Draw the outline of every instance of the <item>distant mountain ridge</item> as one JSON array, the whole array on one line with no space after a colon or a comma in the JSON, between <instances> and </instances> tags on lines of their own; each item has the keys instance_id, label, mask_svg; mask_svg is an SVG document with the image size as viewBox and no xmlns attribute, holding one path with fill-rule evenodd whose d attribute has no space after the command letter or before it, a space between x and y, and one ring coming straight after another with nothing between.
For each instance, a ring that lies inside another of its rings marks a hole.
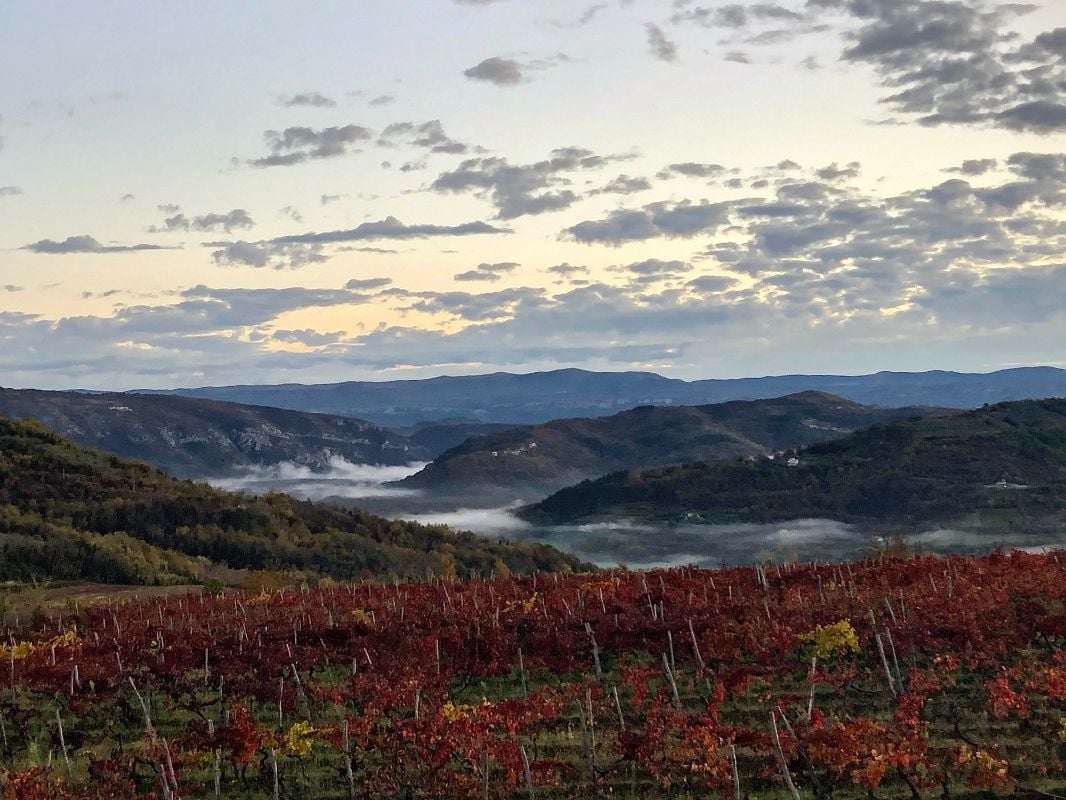
<instances>
[{"instance_id":1,"label":"distant mountain ridge","mask_svg":"<svg viewBox=\"0 0 1066 800\"><path fill-rule=\"evenodd\" d=\"M862 429L839 439L818 443L797 451L789 458L708 461L650 470L619 472L562 490L520 513L529 520L550 525L624 518L718 522L772 522L808 518L914 527L959 524L1001 532L1036 530L1059 538L1066 527L1066 398L1002 403L948 416L899 420Z\"/></svg>"},{"instance_id":2,"label":"distant mountain ridge","mask_svg":"<svg viewBox=\"0 0 1066 800\"><path fill-rule=\"evenodd\" d=\"M1066 370L1050 367L1023 367L982 374L938 371L913 373L887 372L859 376L801 375L686 381L646 372L592 372L575 368L525 374L504 373L398 381L187 388L155 392L358 417L386 427L406 427L429 421L460 418L499 423L536 424L554 419L602 416L644 405L701 405L739 400L767 399L805 391L823 391L863 404L885 407L922 406L973 408L988 403L1066 395Z\"/></svg>"},{"instance_id":3,"label":"distant mountain ridge","mask_svg":"<svg viewBox=\"0 0 1066 800\"><path fill-rule=\"evenodd\" d=\"M774 452L837 437L880 422L945 411L920 407L885 409L865 406L823 392L805 392L769 400L742 401L700 406L643 406L606 417L556 420L540 425L514 427L469 439L442 454L416 474L396 483L400 486L442 493L476 492L479 487L507 487L546 494L585 479L624 469L640 469L695 461L739 457L763 457Z\"/></svg>"},{"instance_id":4,"label":"distant mountain ridge","mask_svg":"<svg viewBox=\"0 0 1066 800\"><path fill-rule=\"evenodd\" d=\"M0 413L16 419L34 418L48 428L84 446L105 450L124 457L146 461L178 477L221 476L255 466L295 463L318 471L329 469L331 458L342 458L352 463L394 466L427 460L432 452L402 436L363 420L180 396L0 389Z\"/></svg>"}]
</instances>

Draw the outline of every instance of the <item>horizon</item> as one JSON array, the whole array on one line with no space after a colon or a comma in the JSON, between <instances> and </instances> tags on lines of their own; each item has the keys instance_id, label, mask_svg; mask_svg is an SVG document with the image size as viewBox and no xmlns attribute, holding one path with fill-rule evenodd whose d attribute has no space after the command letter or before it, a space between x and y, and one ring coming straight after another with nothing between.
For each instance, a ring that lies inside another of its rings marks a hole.
<instances>
[{"instance_id":1,"label":"horizon","mask_svg":"<svg viewBox=\"0 0 1066 800\"><path fill-rule=\"evenodd\" d=\"M185 390L225 388L301 386L305 387L331 386L352 383L365 383L376 384L410 382L416 383L442 379L480 378L497 376L526 377L563 372L578 372L601 375L647 375L685 383L751 381L785 378L868 378L883 375L926 375L939 374L972 377L987 376L1016 371L1047 370L1066 372L1066 368L1043 364L1006 367L983 372L973 372L945 369L911 370L878 370L873 372L851 373L789 373L742 375L730 377L677 378L663 373L640 370L590 370L579 367L564 367L526 372L497 371L461 374L439 374L421 378L392 378L356 380L340 380L322 383L289 382L270 384L243 383L155 388L151 387L136 387L105 389L94 389L86 387L69 387L57 389L44 389L34 386L0 386L0 389L29 390L103 394L115 393L164 392L176 393ZM822 390L800 390L801 392Z\"/></svg>"},{"instance_id":2,"label":"horizon","mask_svg":"<svg viewBox=\"0 0 1066 800\"><path fill-rule=\"evenodd\" d=\"M0 369L8 383L34 388L102 390L399 380L572 368L651 372L682 380L791 375L854 375L942 370L986 373L1032 364L1066 368L1066 245L1066 63L1066 6L1053 0L1024 5L976 0L782 0L776 3L725 3L720 0L542 0L440 0L318 4L295 15L279 0L263 0L252 14L200 0L168 11L165 26L152 8L58 2L9 8L0 35L7 71L34 79L0 86Z\"/></svg>"}]
</instances>

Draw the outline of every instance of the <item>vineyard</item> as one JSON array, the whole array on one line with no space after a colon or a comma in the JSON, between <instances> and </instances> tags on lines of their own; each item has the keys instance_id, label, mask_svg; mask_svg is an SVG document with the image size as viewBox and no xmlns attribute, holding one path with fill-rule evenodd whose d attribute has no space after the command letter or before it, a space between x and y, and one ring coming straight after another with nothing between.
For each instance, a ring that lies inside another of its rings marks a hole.
<instances>
[{"instance_id":1,"label":"vineyard","mask_svg":"<svg viewBox=\"0 0 1066 800\"><path fill-rule=\"evenodd\" d=\"M854 564L796 564L738 569L598 573L391 584L333 584L273 591L208 593L97 606L14 626L0 647L0 794L10 799L77 798L565 798L595 796L630 798L948 798L1010 793L1051 799L1066 791L1066 571L1058 556L1013 552L977 558L882 558Z\"/></svg>"}]
</instances>

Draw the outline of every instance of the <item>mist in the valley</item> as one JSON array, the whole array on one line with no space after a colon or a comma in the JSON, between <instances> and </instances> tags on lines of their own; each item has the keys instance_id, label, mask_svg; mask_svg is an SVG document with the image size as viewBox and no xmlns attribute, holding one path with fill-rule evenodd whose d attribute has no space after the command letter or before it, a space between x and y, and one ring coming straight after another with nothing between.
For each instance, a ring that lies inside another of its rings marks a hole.
<instances>
[{"instance_id":1,"label":"mist in the valley","mask_svg":"<svg viewBox=\"0 0 1066 800\"><path fill-rule=\"evenodd\" d=\"M581 525L547 526L530 524L513 513L523 504L540 499L534 493L510 490L491 490L452 497L401 488L390 484L418 471L424 465L392 466L357 465L335 457L327 472L317 472L295 463L249 469L241 475L208 481L219 488L261 493L275 489L298 497L360 507L386 517L428 524L440 524L494 539L531 540L552 545L598 566L609 567L622 563L634 569L691 565L710 567L767 560L778 561L848 560L866 557L889 544L890 531L819 519L805 519L773 524L648 524L624 520ZM1007 537L966 530L939 529L905 535L907 546L925 552L979 553L1002 547L1041 550L1057 546L1043 538L1017 534Z\"/></svg>"},{"instance_id":2,"label":"mist in the valley","mask_svg":"<svg viewBox=\"0 0 1066 800\"><path fill-rule=\"evenodd\" d=\"M512 508L462 509L433 514L400 515L417 522L445 524L495 538L530 539L552 545L599 566L608 567L621 563L634 569L688 565L711 567L769 561L853 560L869 556L890 545L888 533L829 520L807 519L771 524L698 525L694 524L646 524L624 521L549 527L532 525L514 516ZM1021 535L1005 537L960 530L941 529L904 536L905 543L914 550L937 553L983 553L1001 546L1037 550L1060 546L1048 543L1046 539Z\"/></svg>"},{"instance_id":3,"label":"mist in the valley","mask_svg":"<svg viewBox=\"0 0 1066 800\"><path fill-rule=\"evenodd\" d=\"M387 485L419 471L426 464L420 463L398 466L355 464L335 455L328 462L329 468L325 471L316 471L306 466L289 462L268 466L253 466L238 474L222 477L208 477L203 479L216 488L260 494L270 491L284 492L303 499L322 500L334 498L339 500L379 498L399 499L413 497L417 492Z\"/></svg>"}]
</instances>

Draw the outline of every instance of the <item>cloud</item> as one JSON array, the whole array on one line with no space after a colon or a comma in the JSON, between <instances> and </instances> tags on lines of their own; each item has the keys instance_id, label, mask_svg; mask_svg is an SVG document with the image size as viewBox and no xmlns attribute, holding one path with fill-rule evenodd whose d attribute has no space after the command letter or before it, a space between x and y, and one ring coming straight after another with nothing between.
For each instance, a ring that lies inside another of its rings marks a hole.
<instances>
[{"instance_id":1,"label":"cloud","mask_svg":"<svg viewBox=\"0 0 1066 800\"><path fill-rule=\"evenodd\" d=\"M287 269L296 269L313 264L326 262L329 257L322 253L321 245L297 243L257 242L237 241L229 243L212 243L221 247L212 253L212 259L218 266L246 266L258 268Z\"/></svg>"},{"instance_id":2,"label":"cloud","mask_svg":"<svg viewBox=\"0 0 1066 800\"><path fill-rule=\"evenodd\" d=\"M225 213L210 213L189 219L185 214L179 213L165 219L162 227L150 227L149 232L199 231L204 232L223 231L228 233L235 229L245 229L254 227L255 223L245 209L234 209Z\"/></svg>"},{"instance_id":3,"label":"cloud","mask_svg":"<svg viewBox=\"0 0 1066 800\"><path fill-rule=\"evenodd\" d=\"M499 87L508 87L518 85L524 80L523 65L515 60L498 56L483 59L476 65L465 70L463 74L469 79L491 83Z\"/></svg>"},{"instance_id":4,"label":"cloud","mask_svg":"<svg viewBox=\"0 0 1066 800\"><path fill-rule=\"evenodd\" d=\"M359 125L351 124L341 127L329 127L317 130L307 127L289 127L282 131L268 130L263 136L272 154L251 160L246 163L256 167L289 166L303 163L310 160L334 158L346 155L351 152L354 145L371 140L374 134L370 129Z\"/></svg>"},{"instance_id":5,"label":"cloud","mask_svg":"<svg viewBox=\"0 0 1066 800\"><path fill-rule=\"evenodd\" d=\"M4 186L0 186L0 197L6 197L20 195L24 193L20 187L12 185L8 185Z\"/></svg>"},{"instance_id":6,"label":"cloud","mask_svg":"<svg viewBox=\"0 0 1066 800\"><path fill-rule=\"evenodd\" d=\"M351 279L345 284L344 288L348 290L362 291L383 288L392 284L393 282L391 278L379 277L378 278L360 279Z\"/></svg>"},{"instance_id":7,"label":"cloud","mask_svg":"<svg viewBox=\"0 0 1066 800\"><path fill-rule=\"evenodd\" d=\"M759 2L750 5L730 4L711 8L700 6L691 7L687 0L674 3L680 10L672 17L675 23L692 22L708 27L735 29L744 28L756 22L772 22L777 23L800 22L804 17L800 13L776 4Z\"/></svg>"},{"instance_id":8,"label":"cloud","mask_svg":"<svg viewBox=\"0 0 1066 800\"><path fill-rule=\"evenodd\" d=\"M275 244L324 244L354 241L389 239L419 239L423 238L511 233L510 229L496 227L480 221L470 222L450 226L446 225L428 224L405 225L396 218L391 216L378 221L362 223L354 229L314 232L278 237L270 241Z\"/></svg>"},{"instance_id":9,"label":"cloud","mask_svg":"<svg viewBox=\"0 0 1066 800\"><path fill-rule=\"evenodd\" d=\"M528 81L530 72L546 69L561 63L569 62L570 58L564 54L557 54L556 56L527 62L520 62L514 59L502 56L489 57L462 72L470 80L490 83L500 88L511 88Z\"/></svg>"},{"instance_id":10,"label":"cloud","mask_svg":"<svg viewBox=\"0 0 1066 800\"><path fill-rule=\"evenodd\" d=\"M664 237L669 238L686 238L715 231L728 223L730 204L702 201L695 203L686 200L676 203L664 202L654 203L635 210L615 210L603 219L579 223L563 231L563 237L582 243L595 243L617 245L627 242Z\"/></svg>"},{"instance_id":11,"label":"cloud","mask_svg":"<svg viewBox=\"0 0 1066 800\"><path fill-rule=\"evenodd\" d=\"M967 175L968 176L979 176L984 174L997 168L999 160L992 158L984 159L972 159L964 160L960 166L944 169L945 172Z\"/></svg>"},{"instance_id":12,"label":"cloud","mask_svg":"<svg viewBox=\"0 0 1066 800\"><path fill-rule=\"evenodd\" d=\"M9 293L16 293L24 291L26 288L12 284L7 284L5 285L0 285L0 290Z\"/></svg>"},{"instance_id":13,"label":"cloud","mask_svg":"<svg viewBox=\"0 0 1066 800\"><path fill-rule=\"evenodd\" d=\"M465 160L453 171L442 173L432 184L431 189L443 193L471 192L490 201L497 209L497 218L504 220L565 209L577 202L579 195L570 188L571 182L564 174L573 172L598 169L612 162L628 159L629 156L602 156L583 148L567 147L554 150L548 159L530 164L511 164L506 158L498 157L477 158Z\"/></svg>"},{"instance_id":14,"label":"cloud","mask_svg":"<svg viewBox=\"0 0 1066 800\"><path fill-rule=\"evenodd\" d=\"M423 123L403 122L390 124L384 130L378 140L383 146L395 146L398 141L425 149L432 153L463 154L468 153L469 146L450 137L445 131L439 120L431 120Z\"/></svg>"},{"instance_id":15,"label":"cloud","mask_svg":"<svg viewBox=\"0 0 1066 800\"><path fill-rule=\"evenodd\" d=\"M90 235L79 235L68 237L61 241L45 239L26 245L22 249L35 253L59 255L92 253L97 254L109 254L129 252L174 249L151 244L115 245L104 245Z\"/></svg>"},{"instance_id":16,"label":"cloud","mask_svg":"<svg viewBox=\"0 0 1066 800\"><path fill-rule=\"evenodd\" d=\"M588 275L589 269L584 266L577 266L567 263L563 263L546 268L546 273L559 276L564 279L573 278L579 275Z\"/></svg>"},{"instance_id":17,"label":"cloud","mask_svg":"<svg viewBox=\"0 0 1066 800\"><path fill-rule=\"evenodd\" d=\"M968 3L933 0L817 0L817 7L849 13L862 24L847 34L848 44L842 55L844 61L872 65L888 93L881 100L896 112L914 116L923 125L959 124L982 125L1046 134L1066 129L1066 62L1062 59L1061 42L1066 39L1065 29L1044 32L1022 44L1008 26L1014 18L1034 8L1017 4L994 6L980 0Z\"/></svg>"},{"instance_id":18,"label":"cloud","mask_svg":"<svg viewBox=\"0 0 1066 800\"><path fill-rule=\"evenodd\" d=\"M495 282L501 280L502 274L512 272L521 265L515 262L500 262L498 263L482 263L473 269L465 272L454 275L454 280L464 282Z\"/></svg>"},{"instance_id":19,"label":"cloud","mask_svg":"<svg viewBox=\"0 0 1066 800\"><path fill-rule=\"evenodd\" d=\"M669 275L691 271L691 266L685 262L678 260L665 261L658 259L649 259L633 263L623 266L618 270L639 275Z\"/></svg>"},{"instance_id":20,"label":"cloud","mask_svg":"<svg viewBox=\"0 0 1066 800\"><path fill-rule=\"evenodd\" d=\"M622 173L602 187L589 194L616 194L625 195L637 193L644 191L650 190L652 186L649 180L643 177L632 177Z\"/></svg>"},{"instance_id":21,"label":"cloud","mask_svg":"<svg viewBox=\"0 0 1066 800\"><path fill-rule=\"evenodd\" d=\"M842 41L841 62L871 66L883 91L881 102L894 112L928 126L949 124L993 127L1044 134L1066 130L1066 61L1061 57L1066 28L1044 31L1027 41L1010 27L1015 19L1034 10L1036 6L1016 3L1000 4L978 0L808 0L801 11L766 2L701 7L686 0L675 1L674 23L692 23L728 31L730 37L722 44L775 45L801 34L835 31ZM748 64L750 58L741 50L731 50L726 58ZM804 59L806 68L817 68L817 60Z\"/></svg>"},{"instance_id":22,"label":"cloud","mask_svg":"<svg viewBox=\"0 0 1066 800\"><path fill-rule=\"evenodd\" d=\"M851 162L842 168L836 162L820 169L816 170L816 176L822 180L831 181L835 181L845 179L855 179L860 173L861 165L857 162Z\"/></svg>"},{"instance_id":23,"label":"cloud","mask_svg":"<svg viewBox=\"0 0 1066 800\"><path fill-rule=\"evenodd\" d=\"M669 179L677 176L707 178L717 177L727 172L726 168L719 164L688 162L670 164L661 170L656 176L661 179Z\"/></svg>"},{"instance_id":24,"label":"cloud","mask_svg":"<svg viewBox=\"0 0 1066 800\"><path fill-rule=\"evenodd\" d=\"M410 304L404 308L427 313L444 313L463 320L477 322L511 317L525 308L536 307L546 302L543 290L529 287L516 287L478 294L458 291L437 292L423 291L407 292L399 290L394 291L395 297L410 298Z\"/></svg>"},{"instance_id":25,"label":"cloud","mask_svg":"<svg viewBox=\"0 0 1066 800\"><path fill-rule=\"evenodd\" d=\"M390 105L396 101L395 96L386 94L384 95L379 95L368 101L368 105L373 106L383 106Z\"/></svg>"},{"instance_id":26,"label":"cloud","mask_svg":"<svg viewBox=\"0 0 1066 800\"><path fill-rule=\"evenodd\" d=\"M336 101L317 92L310 92L280 97L278 100L278 104L284 107L309 107L330 108L338 106Z\"/></svg>"},{"instance_id":27,"label":"cloud","mask_svg":"<svg viewBox=\"0 0 1066 800\"><path fill-rule=\"evenodd\" d=\"M659 26L653 23L646 23L645 28L649 50L654 58L669 63L676 63L678 56L676 43L670 40Z\"/></svg>"},{"instance_id":28,"label":"cloud","mask_svg":"<svg viewBox=\"0 0 1066 800\"><path fill-rule=\"evenodd\" d=\"M341 331L321 333L311 329L299 329L297 330L275 330L271 335L272 340L290 344L300 344L310 347L319 347L337 343L345 333Z\"/></svg>"},{"instance_id":29,"label":"cloud","mask_svg":"<svg viewBox=\"0 0 1066 800\"><path fill-rule=\"evenodd\" d=\"M553 27L564 29L580 29L592 23L602 12L608 8L608 4L604 3L597 3L589 6L581 12L579 16L572 21L555 20L551 20L550 23Z\"/></svg>"},{"instance_id":30,"label":"cloud","mask_svg":"<svg viewBox=\"0 0 1066 800\"><path fill-rule=\"evenodd\" d=\"M889 368L950 363L959 368L992 368L1011 361L1062 360L1055 346L1066 323L1066 153L1021 151L994 159L971 158L937 179L902 190L864 179L850 163L806 168L784 161L743 174L698 161L669 165L669 175L705 180L735 176L743 190L726 203L674 195L656 203L620 196L625 206L568 220L567 238L591 244L642 242L606 269L524 260L526 268L543 266L541 286L512 285L521 273L488 265L468 271L504 279L454 286L469 291L421 291L380 278L355 278L342 288L292 287L273 293L203 287L115 308L112 313L54 319L0 312L0 369L10 383L94 386L331 380L338 374L362 377L386 368L407 376L521 366L528 369L577 362L593 368L670 369L681 374L749 371L754 362L764 371L838 371L875 364ZM388 218L353 228L252 242L208 242L222 264L282 268L329 256L340 248L381 240L503 231L487 223L409 225ZM393 324L338 334L335 323L316 331L314 309L371 303ZM588 175L600 155L566 152L583 186L601 186L607 177ZM543 191L578 190L568 183L549 183ZM303 309L305 321L293 324L284 314ZM566 168L549 176L580 183ZM477 190L490 197L492 181Z\"/></svg>"}]
</instances>

